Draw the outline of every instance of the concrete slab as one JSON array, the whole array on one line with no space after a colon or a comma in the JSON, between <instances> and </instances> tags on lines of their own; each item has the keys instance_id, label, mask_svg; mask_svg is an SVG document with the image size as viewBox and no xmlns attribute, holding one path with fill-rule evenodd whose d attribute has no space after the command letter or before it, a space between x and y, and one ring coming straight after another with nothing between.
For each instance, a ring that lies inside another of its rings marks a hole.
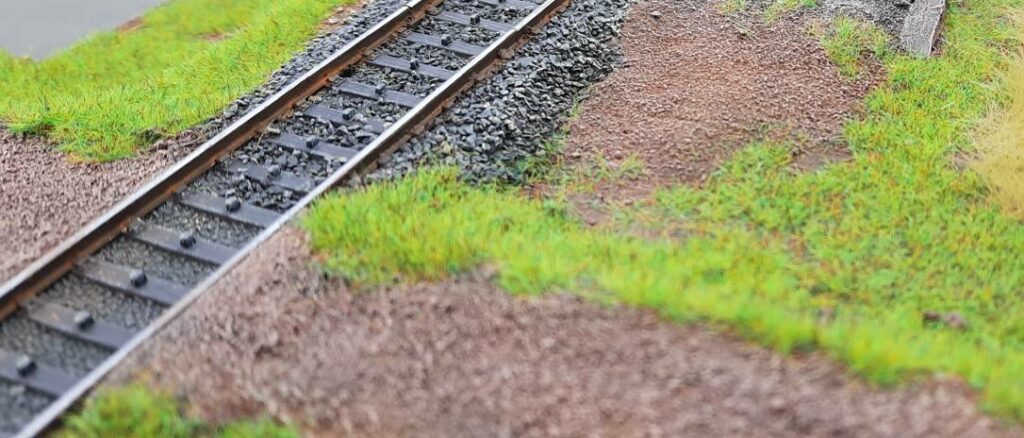
<instances>
[{"instance_id":1,"label":"concrete slab","mask_svg":"<svg viewBox=\"0 0 1024 438\"><path fill-rule=\"evenodd\" d=\"M164 2L166 0L0 0L0 48L16 56L25 56L41 59L70 46L85 37L99 31L112 29L125 22Z\"/></svg>"},{"instance_id":2,"label":"concrete slab","mask_svg":"<svg viewBox=\"0 0 1024 438\"><path fill-rule=\"evenodd\" d=\"M931 55L935 43L939 36L946 8L946 0L916 0L911 4L909 12L904 21L900 36L900 43L906 51L916 56L927 57Z\"/></svg>"}]
</instances>

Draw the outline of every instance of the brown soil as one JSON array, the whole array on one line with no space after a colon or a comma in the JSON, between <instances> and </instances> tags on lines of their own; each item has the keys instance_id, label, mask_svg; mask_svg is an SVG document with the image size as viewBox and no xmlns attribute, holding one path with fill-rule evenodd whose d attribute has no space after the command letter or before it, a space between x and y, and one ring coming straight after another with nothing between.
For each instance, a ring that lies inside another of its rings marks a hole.
<instances>
[{"instance_id":1,"label":"brown soil","mask_svg":"<svg viewBox=\"0 0 1024 438\"><path fill-rule=\"evenodd\" d=\"M71 163L67 156L38 138L25 138L13 135L0 128L0 283L4 282L115 204L132 191L192 149L200 140L195 134L187 134L162 142L135 158L105 164Z\"/></svg>"},{"instance_id":2,"label":"brown soil","mask_svg":"<svg viewBox=\"0 0 1024 438\"><path fill-rule=\"evenodd\" d=\"M308 433L321 436L649 436L841 436L964 437L1021 436L1021 432L979 414L971 392L955 381L939 381L890 391L869 388L819 354L789 359L723 334L663 321L649 312L596 306L568 296L517 298L504 294L479 275L437 284L421 284L352 294L341 281L328 280L312 265L304 233L288 227L266 243L139 352L111 378L121 383L139 376L189 399L193 412L213 422L264 414L302 425Z\"/></svg>"},{"instance_id":3,"label":"brown soil","mask_svg":"<svg viewBox=\"0 0 1024 438\"><path fill-rule=\"evenodd\" d=\"M800 139L801 150L795 152L795 167L809 170L829 161L847 158L848 152L835 142L845 122L879 75L877 70L854 82L843 78L807 29L812 18L807 14L786 17L767 25L756 8L739 15L727 17L718 11L715 0L642 0L632 8L621 37L627 64L595 87L583 106L581 116L570 122L566 152L571 164L586 163L600 155L616 164L635 153L646 165L648 176L619 186L630 187L626 194L614 188L605 194L615 199L642 196L656 186L682 183L699 184L729 155L755 138L766 136Z\"/></svg>"},{"instance_id":4,"label":"brown soil","mask_svg":"<svg viewBox=\"0 0 1024 438\"><path fill-rule=\"evenodd\" d=\"M350 4L343 5L338 7L320 24L319 29L322 33L333 32L343 27L349 17L358 11L365 8L368 4L369 0L358 0Z\"/></svg>"},{"instance_id":5,"label":"brown soil","mask_svg":"<svg viewBox=\"0 0 1024 438\"><path fill-rule=\"evenodd\" d=\"M136 17L129 20L116 28L117 31L121 33L128 33L133 32L141 28L145 25L145 20L141 17Z\"/></svg>"},{"instance_id":6,"label":"brown soil","mask_svg":"<svg viewBox=\"0 0 1024 438\"><path fill-rule=\"evenodd\" d=\"M225 40L229 37L229 34L218 32L214 32L216 33L211 33L200 36L205 41L213 43L219 42Z\"/></svg>"}]
</instances>

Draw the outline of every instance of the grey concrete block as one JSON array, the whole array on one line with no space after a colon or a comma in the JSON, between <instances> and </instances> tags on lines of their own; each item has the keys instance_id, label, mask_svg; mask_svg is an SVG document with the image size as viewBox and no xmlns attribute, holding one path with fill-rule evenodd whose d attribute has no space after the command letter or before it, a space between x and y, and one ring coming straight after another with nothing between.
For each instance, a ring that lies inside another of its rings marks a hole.
<instances>
[{"instance_id":1,"label":"grey concrete block","mask_svg":"<svg viewBox=\"0 0 1024 438\"><path fill-rule=\"evenodd\" d=\"M900 44L908 52L914 55L924 57L930 56L940 33L946 9L946 0L914 0L904 21L900 35Z\"/></svg>"}]
</instances>

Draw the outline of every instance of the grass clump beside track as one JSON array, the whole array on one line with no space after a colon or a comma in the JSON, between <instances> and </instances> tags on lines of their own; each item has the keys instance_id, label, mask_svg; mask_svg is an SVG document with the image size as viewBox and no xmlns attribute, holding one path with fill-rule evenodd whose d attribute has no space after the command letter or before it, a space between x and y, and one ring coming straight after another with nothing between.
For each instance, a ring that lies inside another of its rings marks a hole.
<instances>
[{"instance_id":1,"label":"grass clump beside track","mask_svg":"<svg viewBox=\"0 0 1024 438\"><path fill-rule=\"evenodd\" d=\"M212 116L234 99L258 86L314 34L320 22L336 7L355 0L174 0L143 15L138 29L100 33L66 51L39 62L16 58L0 52L0 117L14 131L44 134L81 159L103 161L126 157L159 138L175 134Z\"/></svg>"},{"instance_id":2,"label":"grass clump beside track","mask_svg":"<svg viewBox=\"0 0 1024 438\"><path fill-rule=\"evenodd\" d=\"M1001 205L1006 213L1024 220L1024 53L1018 52L1013 58L1005 76L1009 102L989 119L983 134L979 136L979 151L970 166L979 173L991 189L990 196Z\"/></svg>"},{"instance_id":3,"label":"grass clump beside track","mask_svg":"<svg viewBox=\"0 0 1024 438\"><path fill-rule=\"evenodd\" d=\"M874 382L889 384L919 374L952 373L984 391L987 408L1024 420L1024 229L1024 225L988 200L988 189L974 172L958 170L952 163L956 154L972 150L972 132L991 106L1006 101L1008 91L1000 79L1010 49L1020 45L1019 33L1005 17L1007 8L1024 6L1020 0L972 0L950 4L943 56L927 60L895 55L885 57L888 81L867 98L865 117L848 125L845 134L854 159L807 174L792 172L787 144L757 143L738 155L702 190L686 187L663 190L649 204L623 208L614 226L591 229L580 224L561 200L529 200L508 189L467 187L449 170L430 171L397 183L373 187L350 195L336 195L317 203L304 221L328 269L365 282L390 282L399 274L409 281L434 279L485 264L498 268L500 284L514 293L572 290L597 299L652 307L673 318L721 323L783 351L820 347ZM660 234L660 238L632 236L616 229L641 226Z\"/></svg>"},{"instance_id":4,"label":"grass clump beside track","mask_svg":"<svg viewBox=\"0 0 1024 438\"><path fill-rule=\"evenodd\" d=\"M183 415L179 403L167 394L152 391L144 386L136 385L120 388L104 390L89 402L82 412L76 414L65 420L64 427L57 435L66 438L91 437L185 438L194 437L247 438L298 438L299 434L293 429L278 425L268 419L235 422L222 426L212 426Z\"/></svg>"}]
</instances>

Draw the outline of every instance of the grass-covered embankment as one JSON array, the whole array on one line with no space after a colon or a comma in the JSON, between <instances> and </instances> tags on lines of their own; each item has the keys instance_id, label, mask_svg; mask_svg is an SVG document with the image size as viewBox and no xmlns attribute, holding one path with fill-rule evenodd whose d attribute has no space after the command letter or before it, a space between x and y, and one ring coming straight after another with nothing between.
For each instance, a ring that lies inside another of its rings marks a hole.
<instances>
[{"instance_id":1,"label":"grass-covered embankment","mask_svg":"<svg viewBox=\"0 0 1024 438\"><path fill-rule=\"evenodd\" d=\"M593 229L581 225L560 200L530 201L512 190L467 187L448 170L425 172L414 178L320 201L304 221L328 269L365 283L388 282L398 273L408 280L433 279L488 263L498 269L500 283L514 293L572 290L600 299L651 307L682 321L699 320L722 324L779 349L816 348L824 350L876 383L894 383L918 374L954 373L984 392L987 407L1024 420L1024 228L1020 221L1005 213L987 197L989 191L977 174L954 166L955 155L973 150L972 133L992 106L1006 101L1008 90L1001 76L1021 34L1005 14L1024 3L1019 0L971 0L950 4L943 55L928 61L895 55L885 57L888 81L868 97L864 117L847 125L846 138L854 159L813 173L797 174L787 165L791 155L784 144L754 144L722 168L705 189L685 187L663 190L648 204L624 209L612 227ZM661 234L662 238L637 237L615 230L639 225Z\"/></svg>"},{"instance_id":2,"label":"grass-covered embankment","mask_svg":"<svg viewBox=\"0 0 1024 438\"><path fill-rule=\"evenodd\" d=\"M256 87L305 43L317 30L319 23L335 8L355 0L173 0L144 15L138 25L98 34L66 51L39 62L16 58L0 53L0 120L15 131L42 133L79 158L102 161L126 157L157 139L175 134L215 114L234 99Z\"/></svg>"}]
</instances>

